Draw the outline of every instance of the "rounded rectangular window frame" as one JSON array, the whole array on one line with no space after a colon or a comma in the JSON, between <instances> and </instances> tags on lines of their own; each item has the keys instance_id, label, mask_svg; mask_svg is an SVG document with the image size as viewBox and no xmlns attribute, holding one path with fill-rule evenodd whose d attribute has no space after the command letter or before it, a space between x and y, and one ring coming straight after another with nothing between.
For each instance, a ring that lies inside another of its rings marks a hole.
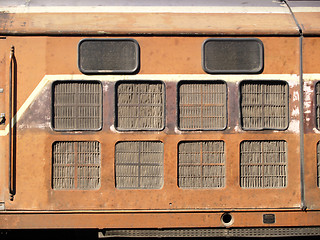
<instances>
[{"instance_id":1,"label":"rounded rectangular window frame","mask_svg":"<svg viewBox=\"0 0 320 240\"><path fill-rule=\"evenodd\" d=\"M139 44L135 39L129 38L86 38L79 41L78 46L78 67L81 73L89 75L92 74L106 75L110 74L135 74L139 71L140 67L140 48ZM135 51L136 57L134 63L135 61L135 65L132 69L114 70L106 69L102 70L94 69L84 69L81 63L81 55L82 57L81 50L81 46L84 42L88 42L89 41L93 42L104 41L127 42L132 42L135 46Z\"/></svg>"},{"instance_id":2,"label":"rounded rectangular window frame","mask_svg":"<svg viewBox=\"0 0 320 240\"><path fill-rule=\"evenodd\" d=\"M202 57L201 55L202 63L202 67L205 72L209 74L259 74L263 72L264 66L264 47L263 43L260 39L256 38L209 38L204 41L202 45ZM243 69L239 70L236 69L224 70L223 69L219 70L209 69L206 63L206 52L205 47L208 42L212 42L213 41L220 41L224 42L231 41L252 41L258 43L259 47L260 56L259 59L259 63L260 63L258 67L254 69Z\"/></svg>"}]
</instances>

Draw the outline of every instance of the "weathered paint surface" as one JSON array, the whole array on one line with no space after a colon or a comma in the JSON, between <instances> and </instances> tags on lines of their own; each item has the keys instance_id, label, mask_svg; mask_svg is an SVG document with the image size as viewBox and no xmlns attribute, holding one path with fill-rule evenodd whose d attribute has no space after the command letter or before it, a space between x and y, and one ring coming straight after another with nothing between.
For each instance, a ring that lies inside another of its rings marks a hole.
<instances>
[{"instance_id":1,"label":"weathered paint surface","mask_svg":"<svg viewBox=\"0 0 320 240\"><path fill-rule=\"evenodd\" d=\"M320 221L319 188L316 184L316 146L319 140L320 131L315 128L314 103L314 88L319 72L319 41L317 37L304 38L303 42L305 75L304 94L305 102L303 110L298 107L302 97L299 92L300 56L298 28L289 12L265 13L224 12L197 13L193 11L188 13L174 12L127 12L123 14L115 12L89 14L79 11L72 14L53 12L47 13L32 11L9 11L0 13L0 33L8 36L0 41L0 84L4 89L4 95L0 94L0 107L8 115L8 93L9 65L8 58L11 46L15 46L15 54L17 61L15 76L17 83L16 143L15 178L16 193L13 201L9 201L8 186L8 151L1 151L0 201L4 202L7 211L0 212L0 228L174 228L223 227L220 217L224 211L231 211L234 218L233 227L263 227L262 214L271 212L276 215L276 223L271 226L318 226ZM53 80L99 80L103 85L103 129L97 132L56 132L51 127L52 87ZM137 75L115 76L85 76L80 73L77 66L77 46L82 37L10 36L15 34L28 35L77 35L85 31L87 35L133 34L141 49L140 70ZM148 132L118 132L114 126L115 84L118 80L162 80L166 89L166 124L164 131ZM188 132L177 129L177 83L181 80L224 80L228 88L228 123L225 131L200 131ZM289 87L289 128L283 131L244 131L239 124L239 85L241 80L282 80L287 82ZM229 35L279 35L259 38L264 42L265 54L265 66L261 75L207 75L201 67L201 46L205 39L221 33ZM121 190L115 188L114 147L117 141L156 140L164 143L164 185L160 190ZM101 145L101 187L96 190L53 190L51 181L52 175L52 144L56 141L83 141L99 141ZM224 140L226 147L226 183L223 189L180 189L177 184L177 144L187 140ZM245 140L285 140L288 147L288 164L287 187L278 189L243 189L239 185L240 173L240 143ZM301 211L300 147L300 116L303 112L305 116L304 126L305 190L308 212ZM2 149L8 149L8 119L6 125L0 125L0 138ZM301 29L307 34L318 34L316 20L309 24L307 19ZM151 33L155 35L168 34L194 34L188 37L140 36ZM297 14L298 21L304 19Z\"/></svg>"}]
</instances>

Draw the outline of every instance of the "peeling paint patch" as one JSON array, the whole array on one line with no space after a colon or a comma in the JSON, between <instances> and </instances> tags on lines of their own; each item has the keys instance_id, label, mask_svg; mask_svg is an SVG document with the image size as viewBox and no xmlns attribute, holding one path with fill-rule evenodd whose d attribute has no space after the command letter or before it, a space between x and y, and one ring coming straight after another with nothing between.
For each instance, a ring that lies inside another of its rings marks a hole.
<instances>
[{"instance_id":1,"label":"peeling paint patch","mask_svg":"<svg viewBox=\"0 0 320 240\"><path fill-rule=\"evenodd\" d=\"M311 87L309 84L305 83L304 86L304 113L310 113L311 111L310 106L311 108L312 103L311 100L311 96L313 92L312 88Z\"/></svg>"},{"instance_id":2,"label":"peeling paint patch","mask_svg":"<svg viewBox=\"0 0 320 240\"><path fill-rule=\"evenodd\" d=\"M320 134L320 132L317 128L313 128L314 133Z\"/></svg>"},{"instance_id":3,"label":"peeling paint patch","mask_svg":"<svg viewBox=\"0 0 320 240\"><path fill-rule=\"evenodd\" d=\"M175 133L179 134L183 134L182 133L176 126L174 130L175 132Z\"/></svg>"},{"instance_id":4,"label":"peeling paint patch","mask_svg":"<svg viewBox=\"0 0 320 240\"><path fill-rule=\"evenodd\" d=\"M111 125L110 128L111 131L113 132L117 132L117 131L114 126L115 125Z\"/></svg>"},{"instance_id":5,"label":"peeling paint patch","mask_svg":"<svg viewBox=\"0 0 320 240\"><path fill-rule=\"evenodd\" d=\"M289 87L292 88L296 87L299 83L298 81L288 81ZM296 78L299 76L295 75Z\"/></svg>"},{"instance_id":6,"label":"peeling paint patch","mask_svg":"<svg viewBox=\"0 0 320 240\"><path fill-rule=\"evenodd\" d=\"M291 100L295 101L299 101L300 98L299 93L298 91L294 91L293 94L293 99Z\"/></svg>"},{"instance_id":7,"label":"peeling paint patch","mask_svg":"<svg viewBox=\"0 0 320 240\"><path fill-rule=\"evenodd\" d=\"M235 132L242 132L242 130L237 124L234 129Z\"/></svg>"},{"instance_id":8,"label":"peeling paint patch","mask_svg":"<svg viewBox=\"0 0 320 240\"><path fill-rule=\"evenodd\" d=\"M301 114L300 113L299 107L295 107L292 111L291 116L293 117L297 117Z\"/></svg>"},{"instance_id":9,"label":"peeling paint patch","mask_svg":"<svg viewBox=\"0 0 320 240\"><path fill-rule=\"evenodd\" d=\"M103 86L103 90L105 93L108 89L108 86L109 85L105 84Z\"/></svg>"},{"instance_id":10,"label":"peeling paint patch","mask_svg":"<svg viewBox=\"0 0 320 240\"><path fill-rule=\"evenodd\" d=\"M300 132L300 124L299 120L292 120L289 125L288 131L299 134Z\"/></svg>"}]
</instances>

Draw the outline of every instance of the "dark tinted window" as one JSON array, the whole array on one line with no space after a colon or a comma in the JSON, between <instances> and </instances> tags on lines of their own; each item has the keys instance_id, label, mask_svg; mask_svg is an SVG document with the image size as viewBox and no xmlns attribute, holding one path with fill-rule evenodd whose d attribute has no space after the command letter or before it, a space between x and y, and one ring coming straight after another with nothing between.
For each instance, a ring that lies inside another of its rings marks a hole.
<instances>
[{"instance_id":1,"label":"dark tinted window","mask_svg":"<svg viewBox=\"0 0 320 240\"><path fill-rule=\"evenodd\" d=\"M135 40L131 39L84 39L79 44L79 51L78 55L79 67L80 71L87 74L93 73L97 74L120 73L134 73L138 70L139 66L139 48L138 44Z\"/></svg>"},{"instance_id":2,"label":"dark tinted window","mask_svg":"<svg viewBox=\"0 0 320 240\"><path fill-rule=\"evenodd\" d=\"M231 39L227 38L225 39L209 39L204 42L203 49L203 67L206 72L211 73L260 73L263 69L263 45L261 41L257 39Z\"/></svg>"}]
</instances>

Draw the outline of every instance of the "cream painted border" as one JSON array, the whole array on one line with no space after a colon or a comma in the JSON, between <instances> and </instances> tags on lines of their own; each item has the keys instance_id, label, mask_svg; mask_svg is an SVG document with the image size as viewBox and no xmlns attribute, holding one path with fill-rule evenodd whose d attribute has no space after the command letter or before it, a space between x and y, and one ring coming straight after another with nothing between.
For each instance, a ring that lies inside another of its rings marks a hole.
<instances>
[{"instance_id":1,"label":"cream painted border","mask_svg":"<svg viewBox=\"0 0 320 240\"><path fill-rule=\"evenodd\" d=\"M32 7L26 6L0 7L0 12L11 13L255 13L290 14L289 10L284 6L269 7L249 6L215 6L209 5L211 6L36 6ZM310 8L306 8L307 11Z\"/></svg>"},{"instance_id":2,"label":"cream painted border","mask_svg":"<svg viewBox=\"0 0 320 240\"><path fill-rule=\"evenodd\" d=\"M314 74L303 74L303 80L306 81L311 81L318 80L319 82L320 78L320 73L316 73Z\"/></svg>"},{"instance_id":3,"label":"cream painted border","mask_svg":"<svg viewBox=\"0 0 320 240\"><path fill-rule=\"evenodd\" d=\"M105 75L103 76L74 74L76 75L45 75L38 85L19 109L16 114L11 121L13 126L19 121L21 117L35 99L46 85L55 81L64 80L94 80L114 82L121 80L156 80L177 82L183 80L223 80L227 82L239 82L243 80L284 80L289 82L289 85L299 83L299 76L294 74L293 75L287 74L272 74L250 75L219 75L197 74L152 74L130 75ZM9 123L4 130L0 130L0 136L4 136L8 135L9 131Z\"/></svg>"}]
</instances>

